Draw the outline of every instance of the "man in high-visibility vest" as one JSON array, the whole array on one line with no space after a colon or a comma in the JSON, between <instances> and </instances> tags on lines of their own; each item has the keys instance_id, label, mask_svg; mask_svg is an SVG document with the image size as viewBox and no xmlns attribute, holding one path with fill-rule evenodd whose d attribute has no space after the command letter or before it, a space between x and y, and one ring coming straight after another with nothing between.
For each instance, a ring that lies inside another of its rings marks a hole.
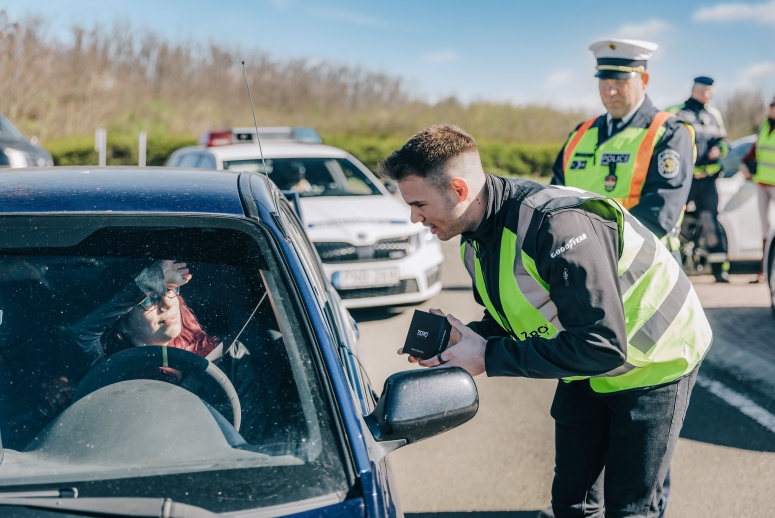
<instances>
[{"instance_id":1,"label":"man in high-visibility vest","mask_svg":"<svg viewBox=\"0 0 775 518\"><path fill-rule=\"evenodd\" d=\"M692 284L655 235L614 200L589 191L485 174L475 140L457 127L439 124L419 132L380 164L381 173L397 182L403 199L411 208L411 221L421 223L444 242L461 235L461 256L472 279L475 299L486 308L482 320L465 324L447 314L453 328L449 348L419 364L428 368L442 365L462 367L474 375L559 379L551 412L555 420L556 465L552 493L553 511L558 518L595 515L653 517L659 515L662 484L675 448L699 365L710 347L712 333Z\"/></svg>"},{"instance_id":2,"label":"man in high-visibility vest","mask_svg":"<svg viewBox=\"0 0 775 518\"><path fill-rule=\"evenodd\" d=\"M740 169L748 179L751 179L757 183L760 214L763 233L763 252L769 235L775 222L769 222L769 209L771 204L775 203L775 98L773 98L769 105L768 117L761 123L757 139L754 145L742 161ZM767 259L763 255L760 271L754 282L765 282L764 270Z\"/></svg>"},{"instance_id":3,"label":"man in high-visibility vest","mask_svg":"<svg viewBox=\"0 0 775 518\"><path fill-rule=\"evenodd\" d=\"M647 69L648 60L659 45L651 42L625 39L607 39L593 42L589 48L595 56L600 97L607 113L580 124L570 135L553 166L552 184L577 187L615 198L670 248L678 259L678 223L689 193L694 163L694 136L691 126L683 123L673 115L656 109L645 92L650 79Z\"/></svg>"},{"instance_id":4,"label":"man in high-visibility vest","mask_svg":"<svg viewBox=\"0 0 775 518\"><path fill-rule=\"evenodd\" d=\"M712 99L714 79L706 76L695 77L690 98L683 103L668 108L667 111L692 124L695 131L695 141L697 154L688 202L695 205L708 251L708 261L711 267L711 271L717 282L728 283L729 262L727 256L726 238L718 221L718 209L719 199L716 182L722 169L721 158L725 157L729 150L729 141L721 114L718 110L707 103Z\"/></svg>"}]
</instances>

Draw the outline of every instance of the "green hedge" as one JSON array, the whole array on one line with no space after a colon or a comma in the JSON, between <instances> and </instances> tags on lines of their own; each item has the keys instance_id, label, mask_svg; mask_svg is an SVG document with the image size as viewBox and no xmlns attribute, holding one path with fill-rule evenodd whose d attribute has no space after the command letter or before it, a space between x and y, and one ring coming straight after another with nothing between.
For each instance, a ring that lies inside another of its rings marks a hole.
<instances>
[{"instance_id":1,"label":"green hedge","mask_svg":"<svg viewBox=\"0 0 775 518\"><path fill-rule=\"evenodd\" d=\"M493 174L510 177L551 177L551 166L562 144L528 144L509 142L480 141L479 145L483 164L486 171ZM324 143L347 150L372 170L394 150L402 146L405 141L401 139L366 137L350 135L324 136ZM84 136L82 137L71 137L48 141L43 144L52 154L55 165L94 165L98 163L98 156L94 148L94 136ZM178 148L195 144L197 139L187 136L159 136L149 135L147 141L147 155L146 162L148 166L163 165L170 154ZM108 134L107 165L136 165L138 161L138 144L136 136L112 136Z\"/></svg>"},{"instance_id":2,"label":"green hedge","mask_svg":"<svg viewBox=\"0 0 775 518\"><path fill-rule=\"evenodd\" d=\"M524 144L512 142L496 142L478 141L483 165L486 172L507 177L551 177L551 167L563 143L551 144ZM345 149L355 156L372 170L394 150L401 147L405 141L397 139L383 139L345 135L338 136L324 136L324 142L331 145Z\"/></svg>"},{"instance_id":3,"label":"green hedge","mask_svg":"<svg viewBox=\"0 0 775 518\"><path fill-rule=\"evenodd\" d=\"M94 136L83 136L81 137L69 137L43 142L44 147L51 152L55 165L97 165L99 160L98 154L94 147ZM196 144L196 138L185 136L157 136L149 135L147 139L146 152L146 165L153 166L161 166L173 151L182 147ZM117 136L113 137L109 134L107 141L107 165L138 165L138 137Z\"/></svg>"}]
</instances>

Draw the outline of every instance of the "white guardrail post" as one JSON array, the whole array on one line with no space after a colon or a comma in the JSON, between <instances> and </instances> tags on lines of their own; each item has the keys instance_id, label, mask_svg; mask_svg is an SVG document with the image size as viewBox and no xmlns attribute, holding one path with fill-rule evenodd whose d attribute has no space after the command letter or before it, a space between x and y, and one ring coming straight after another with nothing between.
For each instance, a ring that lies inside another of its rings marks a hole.
<instances>
[{"instance_id":1,"label":"white guardrail post","mask_svg":"<svg viewBox=\"0 0 775 518\"><path fill-rule=\"evenodd\" d=\"M95 149L98 153L99 160L98 163L99 166L106 166L106 128L98 128L95 133Z\"/></svg>"},{"instance_id":2,"label":"white guardrail post","mask_svg":"<svg viewBox=\"0 0 775 518\"><path fill-rule=\"evenodd\" d=\"M139 133L138 165L141 167L146 167L146 159L147 151L146 153L147 145L147 134L144 130Z\"/></svg>"}]
</instances>

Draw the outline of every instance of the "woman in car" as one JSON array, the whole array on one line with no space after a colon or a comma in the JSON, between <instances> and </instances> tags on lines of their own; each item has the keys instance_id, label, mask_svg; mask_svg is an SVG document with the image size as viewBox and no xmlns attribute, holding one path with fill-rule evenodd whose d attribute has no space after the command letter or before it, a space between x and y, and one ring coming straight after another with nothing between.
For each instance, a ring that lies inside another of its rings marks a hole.
<instances>
[{"instance_id":1,"label":"woman in car","mask_svg":"<svg viewBox=\"0 0 775 518\"><path fill-rule=\"evenodd\" d=\"M212 360L227 376L237 391L242 409L242 436L251 444L269 445L269 451L285 453L299 438L300 428L296 426L274 426L279 420L294 419L301 414L301 409L276 392L286 384L279 378L284 371L266 364L273 356L262 350L258 355L254 354L240 341L234 339L230 346L223 344L223 352L215 351L223 341L207 334L180 293L180 287L190 281L192 277L186 263L163 259L147 267L129 283L75 324L63 330L63 360L72 380L81 380L88 370L105 357L130 347L162 345L183 349ZM176 383L181 373L168 368L158 368L150 375L144 371L143 376ZM272 348L283 347L280 332L263 327L263 342Z\"/></svg>"},{"instance_id":2,"label":"woman in car","mask_svg":"<svg viewBox=\"0 0 775 518\"><path fill-rule=\"evenodd\" d=\"M207 335L193 313L179 294L180 287L193 277L185 263L165 260L152 264L135 277L134 282L125 286L106 302L102 304L74 325L65 329L65 346L76 346L70 351L64 350L66 363L74 378L80 379L86 371L104 357L130 347L152 345L166 345L187 350L206 357L219 343L218 339Z\"/></svg>"}]
</instances>

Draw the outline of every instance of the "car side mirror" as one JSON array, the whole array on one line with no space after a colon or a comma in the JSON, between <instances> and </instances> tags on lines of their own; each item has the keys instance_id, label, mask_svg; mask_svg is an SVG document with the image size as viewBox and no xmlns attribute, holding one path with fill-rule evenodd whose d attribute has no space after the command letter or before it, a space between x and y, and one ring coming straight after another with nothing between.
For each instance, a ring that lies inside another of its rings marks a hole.
<instances>
[{"instance_id":1,"label":"car side mirror","mask_svg":"<svg viewBox=\"0 0 775 518\"><path fill-rule=\"evenodd\" d=\"M392 180L388 180L384 182L385 189L386 188L390 194L394 194L398 192L399 188L397 182L396 182Z\"/></svg>"},{"instance_id":2,"label":"car side mirror","mask_svg":"<svg viewBox=\"0 0 775 518\"><path fill-rule=\"evenodd\" d=\"M375 410L364 419L376 441L381 442L391 441L400 442L392 449L440 434L464 423L474 417L478 409L478 392L473 378L464 369L456 367L430 369L410 370L395 373L387 379Z\"/></svg>"}]
</instances>

